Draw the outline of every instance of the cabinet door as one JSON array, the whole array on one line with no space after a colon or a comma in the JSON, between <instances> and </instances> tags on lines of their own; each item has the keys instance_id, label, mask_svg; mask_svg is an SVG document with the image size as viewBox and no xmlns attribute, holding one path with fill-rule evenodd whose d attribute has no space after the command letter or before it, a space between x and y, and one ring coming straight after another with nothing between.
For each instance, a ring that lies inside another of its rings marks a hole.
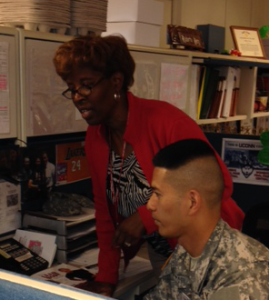
<instances>
[{"instance_id":1,"label":"cabinet door","mask_svg":"<svg viewBox=\"0 0 269 300\"><path fill-rule=\"evenodd\" d=\"M150 51L146 49L138 50L131 48L131 53L136 63L136 67L134 77L134 84L131 89L131 90L136 96L148 99L154 99L166 101L174 105L187 113L189 112L189 101L190 85L188 84L191 73L191 69L190 58L186 55L174 55L172 51L167 50L162 52L155 50Z\"/></svg>"},{"instance_id":2,"label":"cabinet door","mask_svg":"<svg viewBox=\"0 0 269 300\"><path fill-rule=\"evenodd\" d=\"M21 43L20 47L21 55L21 71L22 93L22 98L24 113L26 127L24 131L25 138L33 136L38 136L69 133L85 131L87 127L86 122L81 118L71 100L69 101L62 96L62 92L67 88L66 85L56 73L53 63L53 57L56 50L63 42L71 39L73 37L50 33L35 32L20 30L20 37Z\"/></svg>"}]
</instances>

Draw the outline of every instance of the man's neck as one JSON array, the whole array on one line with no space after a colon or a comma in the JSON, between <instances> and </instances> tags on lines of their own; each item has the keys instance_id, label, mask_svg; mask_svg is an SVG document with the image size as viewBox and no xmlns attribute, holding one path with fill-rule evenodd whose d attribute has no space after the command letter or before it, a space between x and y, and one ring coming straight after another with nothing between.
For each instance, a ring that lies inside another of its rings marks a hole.
<instances>
[{"instance_id":1,"label":"man's neck","mask_svg":"<svg viewBox=\"0 0 269 300\"><path fill-rule=\"evenodd\" d=\"M178 240L178 244L182 246L192 257L197 257L201 255L210 237L215 229L216 226L220 218L216 218L210 222L200 221L202 222L197 222L197 219L195 225L192 229L188 231L188 234L179 238Z\"/></svg>"}]
</instances>

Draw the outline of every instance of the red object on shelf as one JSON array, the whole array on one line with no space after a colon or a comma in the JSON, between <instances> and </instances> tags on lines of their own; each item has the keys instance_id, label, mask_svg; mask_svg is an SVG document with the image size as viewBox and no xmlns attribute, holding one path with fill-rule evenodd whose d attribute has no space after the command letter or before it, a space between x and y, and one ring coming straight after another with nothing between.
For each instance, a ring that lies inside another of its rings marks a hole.
<instances>
[{"instance_id":1,"label":"red object on shelf","mask_svg":"<svg viewBox=\"0 0 269 300\"><path fill-rule=\"evenodd\" d=\"M241 56L241 52L235 49L234 49L230 51L230 55L233 56Z\"/></svg>"}]
</instances>

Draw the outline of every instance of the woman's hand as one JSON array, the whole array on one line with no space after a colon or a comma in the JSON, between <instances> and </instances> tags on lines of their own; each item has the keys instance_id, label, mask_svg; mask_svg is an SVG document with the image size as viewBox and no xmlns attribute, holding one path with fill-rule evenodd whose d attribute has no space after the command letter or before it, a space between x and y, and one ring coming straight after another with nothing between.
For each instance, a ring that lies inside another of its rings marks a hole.
<instances>
[{"instance_id":1,"label":"woman's hand","mask_svg":"<svg viewBox=\"0 0 269 300\"><path fill-rule=\"evenodd\" d=\"M92 281L87 281L76 286L76 288L78 288L89 291L95 293L103 295L110 297L112 297L116 287L115 285L108 283Z\"/></svg>"},{"instance_id":2,"label":"woman's hand","mask_svg":"<svg viewBox=\"0 0 269 300\"><path fill-rule=\"evenodd\" d=\"M136 212L129 217L121 222L119 226L116 230L112 241L112 246L115 247L121 247L123 246L128 247L137 243L138 243L145 232L145 228L143 224L140 216L138 212Z\"/></svg>"}]
</instances>

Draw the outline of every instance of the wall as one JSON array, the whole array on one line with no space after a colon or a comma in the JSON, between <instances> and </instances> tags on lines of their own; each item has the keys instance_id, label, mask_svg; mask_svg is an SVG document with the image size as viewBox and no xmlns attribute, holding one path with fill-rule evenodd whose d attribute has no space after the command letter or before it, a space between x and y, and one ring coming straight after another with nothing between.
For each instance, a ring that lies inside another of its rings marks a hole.
<instances>
[{"instance_id":1,"label":"wall","mask_svg":"<svg viewBox=\"0 0 269 300\"><path fill-rule=\"evenodd\" d=\"M211 24L226 27L225 38L225 48L228 50L234 48L229 26L233 25L259 28L264 25L269 25L269 0L158 0L164 2L164 24L161 31L161 47L167 48L166 41L166 29L167 23L184 26L192 28L196 28L197 25L204 24Z\"/></svg>"}]
</instances>

